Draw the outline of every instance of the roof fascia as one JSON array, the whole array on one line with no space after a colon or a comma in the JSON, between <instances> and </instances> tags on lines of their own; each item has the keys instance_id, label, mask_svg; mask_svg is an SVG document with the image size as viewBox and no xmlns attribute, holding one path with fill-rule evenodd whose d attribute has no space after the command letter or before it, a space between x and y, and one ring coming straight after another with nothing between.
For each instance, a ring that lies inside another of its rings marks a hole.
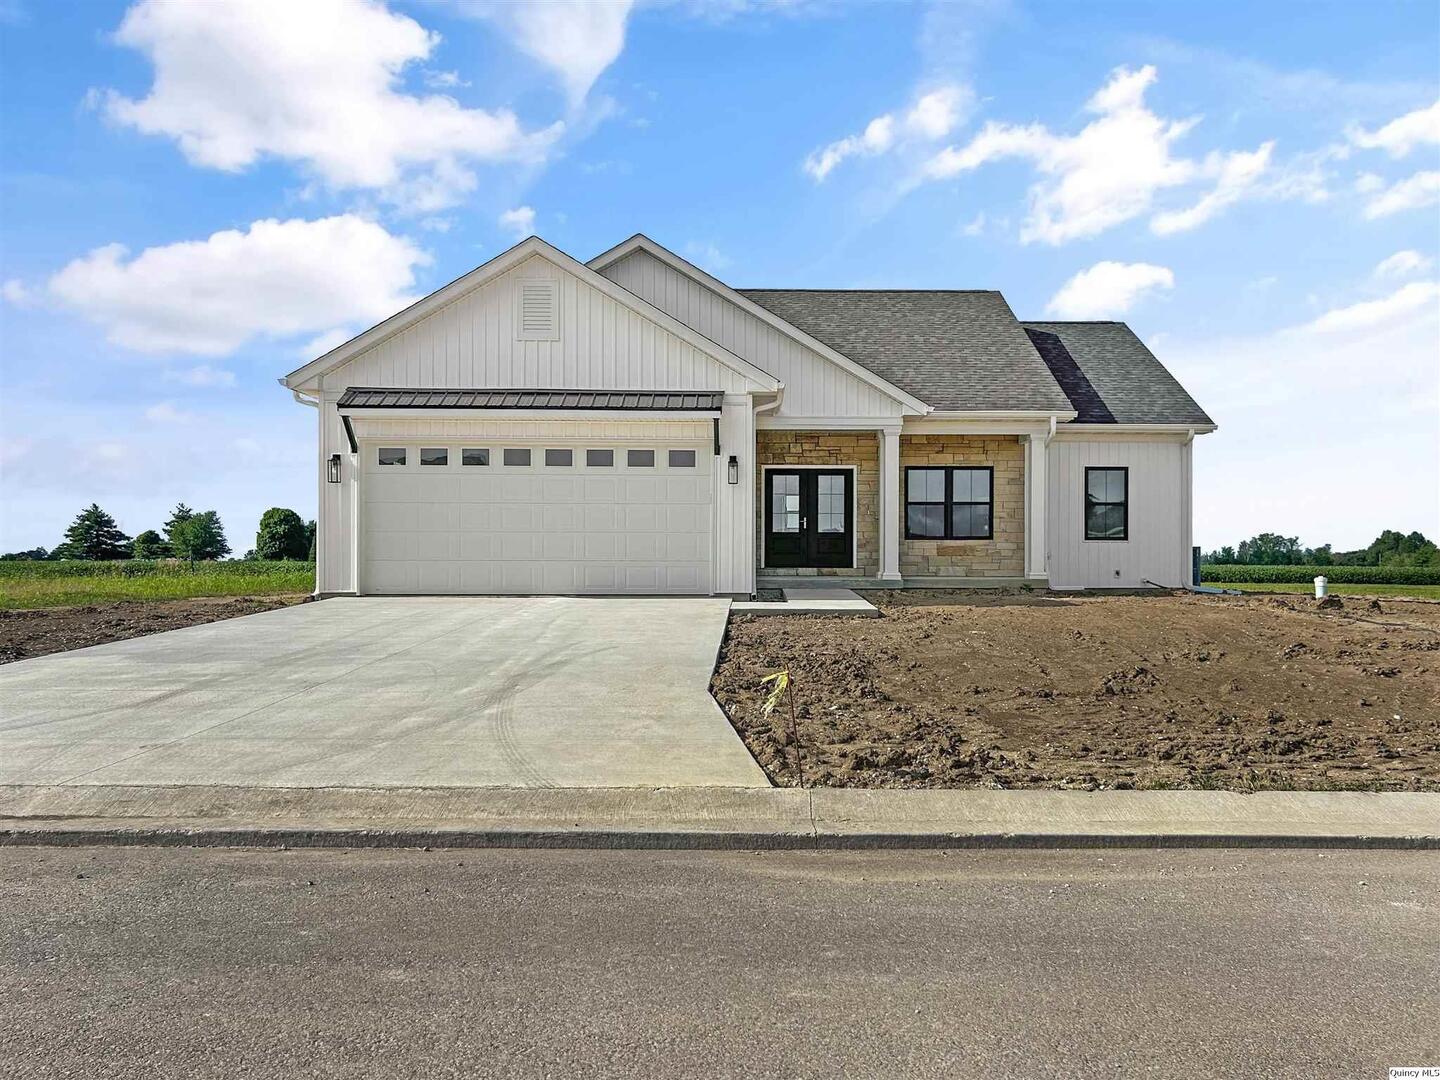
<instances>
[{"instance_id":1,"label":"roof fascia","mask_svg":"<svg viewBox=\"0 0 1440 1080\"><path fill-rule=\"evenodd\" d=\"M305 385L477 289L536 255L541 256L616 302L666 329L715 361L743 376L759 390L774 391L779 384L776 378L658 308L533 234L499 255L327 353L285 376L280 382L292 388Z\"/></svg>"},{"instance_id":2,"label":"roof fascia","mask_svg":"<svg viewBox=\"0 0 1440 1080\"><path fill-rule=\"evenodd\" d=\"M721 296L747 313L808 348L917 413L928 414L932 409L927 403L896 386L770 311L750 300L729 286L660 245L643 234L636 235L590 260L587 265L598 272L633 253L641 250Z\"/></svg>"}]
</instances>

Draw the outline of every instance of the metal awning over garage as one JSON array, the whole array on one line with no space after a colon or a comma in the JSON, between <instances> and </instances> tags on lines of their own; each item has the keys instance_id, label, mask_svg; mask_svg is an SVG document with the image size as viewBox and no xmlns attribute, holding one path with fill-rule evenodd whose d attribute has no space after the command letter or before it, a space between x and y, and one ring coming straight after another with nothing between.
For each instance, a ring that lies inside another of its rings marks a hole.
<instances>
[{"instance_id":1,"label":"metal awning over garage","mask_svg":"<svg viewBox=\"0 0 1440 1080\"><path fill-rule=\"evenodd\" d=\"M509 389L413 389L348 387L336 404L339 409L448 409L591 410L660 412L719 413L723 403L723 393L718 391L608 391Z\"/></svg>"}]
</instances>

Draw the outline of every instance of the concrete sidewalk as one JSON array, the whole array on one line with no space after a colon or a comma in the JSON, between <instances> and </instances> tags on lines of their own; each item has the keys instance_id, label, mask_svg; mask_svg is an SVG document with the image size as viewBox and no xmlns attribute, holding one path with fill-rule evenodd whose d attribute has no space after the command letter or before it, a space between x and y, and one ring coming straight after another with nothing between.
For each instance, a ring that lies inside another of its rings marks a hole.
<instances>
[{"instance_id":1,"label":"concrete sidewalk","mask_svg":"<svg viewBox=\"0 0 1440 1080\"><path fill-rule=\"evenodd\" d=\"M728 788L597 789L445 788L380 789L0 785L0 845L136 844L205 846L701 848L705 849L812 848L1323 847L1440 849L1440 793L1267 792L1249 795L1208 791L1115 792Z\"/></svg>"}]
</instances>

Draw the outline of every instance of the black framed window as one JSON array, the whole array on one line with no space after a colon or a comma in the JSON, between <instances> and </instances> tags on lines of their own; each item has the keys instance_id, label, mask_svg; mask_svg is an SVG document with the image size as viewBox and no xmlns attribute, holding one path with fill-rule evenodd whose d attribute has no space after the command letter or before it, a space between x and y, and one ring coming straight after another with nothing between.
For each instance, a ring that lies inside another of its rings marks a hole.
<instances>
[{"instance_id":1,"label":"black framed window","mask_svg":"<svg viewBox=\"0 0 1440 1080\"><path fill-rule=\"evenodd\" d=\"M905 535L907 539L991 539L993 535L993 467L941 467L913 466L906 469L906 506Z\"/></svg>"},{"instance_id":2,"label":"black framed window","mask_svg":"<svg viewBox=\"0 0 1440 1080\"><path fill-rule=\"evenodd\" d=\"M1128 539L1128 467L1085 467L1085 493L1084 526L1086 540L1124 541Z\"/></svg>"}]
</instances>

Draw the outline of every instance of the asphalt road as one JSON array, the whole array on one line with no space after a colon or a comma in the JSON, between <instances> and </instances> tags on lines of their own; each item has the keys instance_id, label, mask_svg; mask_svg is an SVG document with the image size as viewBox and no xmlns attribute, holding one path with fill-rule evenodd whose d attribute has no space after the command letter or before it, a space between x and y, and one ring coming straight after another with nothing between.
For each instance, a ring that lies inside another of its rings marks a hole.
<instances>
[{"instance_id":1,"label":"asphalt road","mask_svg":"<svg viewBox=\"0 0 1440 1080\"><path fill-rule=\"evenodd\" d=\"M489 851L284 852L124 849L0 849L0 1074L7 1077L886 1076L1384 1077L1386 1065L1440 1065L1440 854L1279 851L784 853Z\"/></svg>"}]
</instances>

